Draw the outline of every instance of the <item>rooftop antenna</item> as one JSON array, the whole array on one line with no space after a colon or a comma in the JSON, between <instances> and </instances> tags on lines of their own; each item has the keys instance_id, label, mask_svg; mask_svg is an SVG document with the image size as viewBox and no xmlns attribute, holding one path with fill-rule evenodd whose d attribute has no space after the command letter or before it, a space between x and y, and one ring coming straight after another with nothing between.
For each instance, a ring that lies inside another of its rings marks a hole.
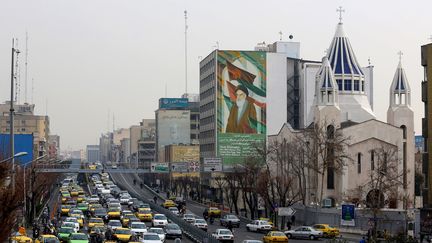
<instances>
[{"instance_id":1,"label":"rooftop antenna","mask_svg":"<svg viewBox=\"0 0 432 243\"><path fill-rule=\"evenodd\" d=\"M16 89L15 90L15 101L17 104L19 100L18 98L20 91L20 80L19 59L19 55L16 56L15 65L15 74L14 72L15 85ZM20 52L18 49L18 38L16 38L16 51L18 55Z\"/></svg>"},{"instance_id":2,"label":"rooftop antenna","mask_svg":"<svg viewBox=\"0 0 432 243\"><path fill-rule=\"evenodd\" d=\"M283 35L282 31L279 31L280 39L280 41L282 41Z\"/></svg>"},{"instance_id":3,"label":"rooftop antenna","mask_svg":"<svg viewBox=\"0 0 432 243\"><path fill-rule=\"evenodd\" d=\"M186 94L188 89L187 70L187 32L188 28L187 21L187 10L184 10L185 26L185 33L184 31L185 37L185 92Z\"/></svg>"},{"instance_id":4,"label":"rooftop antenna","mask_svg":"<svg viewBox=\"0 0 432 243\"><path fill-rule=\"evenodd\" d=\"M335 11L339 12L339 23L342 23L342 13L346 11L341 7L343 6L339 6L339 8Z\"/></svg>"},{"instance_id":5,"label":"rooftop antenna","mask_svg":"<svg viewBox=\"0 0 432 243\"><path fill-rule=\"evenodd\" d=\"M26 39L25 56L25 88L24 86L25 93L24 91L25 100L24 100L26 104L28 101L27 96L28 80L28 33L26 30Z\"/></svg>"}]
</instances>

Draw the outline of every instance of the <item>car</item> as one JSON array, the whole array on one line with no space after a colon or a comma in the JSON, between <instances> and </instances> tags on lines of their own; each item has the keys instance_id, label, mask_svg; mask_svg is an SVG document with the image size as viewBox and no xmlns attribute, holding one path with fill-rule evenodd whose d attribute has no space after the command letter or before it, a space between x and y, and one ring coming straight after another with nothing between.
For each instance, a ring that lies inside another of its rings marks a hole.
<instances>
[{"instance_id":1,"label":"car","mask_svg":"<svg viewBox=\"0 0 432 243\"><path fill-rule=\"evenodd\" d=\"M147 209L142 209L140 208L136 214L137 219L138 217L141 221L145 221L149 222L152 221L153 217L151 210Z\"/></svg>"},{"instance_id":2,"label":"car","mask_svg":"<svg viewBox=\"0 0 432 243\"><path fill-rule=\"evenodd\" d=\"M112 165L111 168L113 169L117 169L118 168L117 165Z\"/></svg>"},{"instance_id":3,"label":"car","mask_svg":"<svg viewBox=\"0 0 432 243\"><path fill-rule=\"evenodd\" d=\"M168 210L172 213L177 216L181 215L180 214L179 209L178 211L177 207L169 207Z\"/></svg>"},{"instance_id":4,"label":"car","mask_svg":"<svg viewBox=\"0 0 432 243\"><path fill-rule=\"evenodd\" d=\"M77 208L84 212L88 210L89 208L89 207L88 203L84 202L80 203L78 203L77 206Z\"/></svg>"},{"instance_id":5,"label":"car","mask_svg":"<svg viewBox=\"0 0 432 243\"><path fill-rule=\"evenodd\" d=\"M240 226L240 220L237 216L230 214L228 214L221 217L220 221L220 225L223 226L227 226L231 223L232 226L235 227L239 228Z\"/></svg>"},{"instance_id":6,"label":"car","mask_svg":"<svg viewBox=\"0 0 432 243\"><path fill-rule=\"evenodd\" d=\"M179 196L175 198L174 201L176 204L181 205L186 205L186 200L181 196Z\"/></svg>"},{"instance_id":7,"label":"car","mask_svg":"<svg viewBox=\"0 0 432 243\"><path fill-rule=\"evenodd\" d=\"M183 220L189 223L193 223L195 219L195 215L193 214L184 214L183 216Z\"/></svg>"},{"instance_id":8,"label":"car","mask_svg":"<svg viewBox=\"0 0 432 243\"><path fill-rule=\"evenodd\" d=\"M94 209L103 208L103 207L101 204L97 203L91 203L93 204L89 204L89 209L90 213L92 213L96 210Z\"/></svg>"},{"instance_id":9,"label":"car","mask_svg":"<svg viewBox=\"0 0 432 243\"><path fill-rule=\"evenodd\" d=\"M261 220L266 221L271 225L273 230L277 231L277 227L275 226L271 220L271 219L263 217L261 217L257 220Z\"/></svg>"},{"instance_id":10,"label":"car","mask_svg":"<svg viewBox=\"0 0 432 243\"><path fill-rule=\"evenodd\" d=\"M101 226L95 225L97 226L92 227L90 230L89 234L96 233L96 232L103 233L103 235L106 231L107 230L105 226Z\"/></svg>"},{"instance_id":11,"label":"car","mask_svg":"<svg viewBox=\"0 0 432 243\"><path fill-rule=\"evenodd\" d=\"M95 226L104 226L104 222L102 218L90 218L88 222L88 227L91 228Z\"/></svg>"},{"instance_id":12,"label":"car","mask_svg":"<svg viewBox=\"0 0 432 243\"><path fill-rule=\"evenodd\" d=\"M288 243L288 238L283 232L277 231L269 231L263 238L263 242L266 243L272 243L283 242Z\"/></svg>"},{"instance_id":13,"label":"car","mask_svg":"<svg viewBox=\"0 0 432 243\"><path fill-rule=\"evenodd\" d=\"M70 210L72 207L71 205L61 205L61 215L68 215Z\"/></svg>"},{"instance_id":14,"label":"car","mask_svg":"<svg viewBox=\"0 0 432 243\"><path fill-rule=\"evenodd\" d=\"M129 227L133 233L142 235L142 234L147 232L147 227L145 223L141 222L131 222L129 225Z\"/></svg>"},{"instance_id":15,"label":"car","mask_svg":"<svg viewBox=\"0 0 432 243\"><path fill-rule=\"evenodd\" d=\"M323 237L330 237L330 238L334 237L338 237L340 233L339 231L340 230L335 227L331 227L330 225L326 224L316 224L312 226L315 230L318 230L323 232Z\"/></svg>"},{"instance_id":16,"label":"car","mask_svg":"<svg viewBox=\"0 0 432 243\"><path fill-rule=\"evenodd\" d=\"M290 238L298 238L314 240L319 238L323 237L323 232L318 230L316 230L312 227L308 226L301 226L295 229L291 230L289 230L284 232L287 237Z\"/></svg>"},{"instance_id":17,"label":"car","mask_svg":"<svg viewBox=\"0 0 432 243\"><path fill-rule=\"evenodd\" d=\"M62 222L61 227L65 227L72 228L74 229L74 233L77 233L79 231L79 227L77 228L75 223L73 222Z\"/></svg>"},{"instance_id":18,"label":"car","mask_svg":"<svg viewBox=\"0 0 432 243\"><path fill-rule=\"evenodd\" d=\"M178 238L182 239L182 231L180 227L176 224L172 223L170 223L165 226L166 238L174 238L172 239Z\"/></svg>"},{"instance_id":19,"label":"car","mask_svg":"<svg viewBox=\"0 0 432 243\"><path fill-rule=\"evenodd\" d=\"M141 238L143 238L141 242L146 243L160 243L164 242L162 241L157 233L144 233L143 237Z\"/></svg>"},{"instance_id":20,"label":"car","mask_svg":"<svg viewBox=\"0 0 432 243\"><path fill-rule=\"evenodd\" d=\"M75 231L74 228L70 227L60 227L58 230L58 231L57 235L60 241L65 242L69 240L71 234L76 232Z\"/></svg>"},{"instance_id":21,"label":"car","mask_svg":"<svg viewBox=\"0 0 432 243\"><path fill-rule=\"evenodd\" d=\"M60 243L59 239L56 236L48 234L42 234L42 235L38 237L35 241L35 243Z\"/></svg>"},{"instance_id":22,"label":"car","mask_svg":"<svg viewBox=\"0 0 432 243\"><path fill-rule=\"evenodd\" d=\"M247 231L262 232L267 232L272 230L272 226L267 222L269 221L261 220L253 220L251 223L246 225L246 227Z\"/></svg>"},{"instance_id":23,"label":"car","mask_svg":"<svg viewBox=\"0 0 432 243\"><path fill-rule=\"evenodd\" d=\"M87 235L83 233L72 233L69 238L68 243L88 243L89 241L88 235Z\"/></svg>"},{"instance_id":24,"label":"car","mask_svg":"<svg viewBox=\"0 0 432 243\"><path fill-rule=\"evenodd\" d=\"M124 195L126 196L121 196L120 198L120 202L122 205L126 205L130 202L128 201L132 198L130 196Z\"/></svg>"},{"instance_id":25,"label":"car","mask_svg":"<svg viewBox=\"0 0 432 243\"><path fill-rule=\"evenodd\" d=\"M126 227L129 223L130 218L137 217L134 214L130 213L129 214L125 214L121 216L121 221L123 226Z\"/></svg>"},{"instance_id":26,"label":"car","mask_svg":"<svg viewBox=\"0 0 432 243\"><path fill-rule=\"evenodd\" d=\"M12 243L33 243L33 239L24 235L19 235L21 234L10 237L9 242Z\"/></svg>"},{"instance_id":27,"label":"car","mask_svg":"<svg viewBox=\"0 0 432 243\"><path fill-rule=\"evenodd\" d=\"M170 207L176 207L176 205L174 201L172 200L165 200L163 204L162 205L163 207L168 209Z\"/></svg>"},{"instance_id":28,"label":"car","mask_svg":"<svg viewBox=\"0 0 432 243\"><path fill-rule=\"evenodd\" d=\"M149 229L148 228L148 233L154 233L158 234L159 237L162 242L164 242L166 237L165 232L162 228L157 228L153 227Z\"/></svg>"},{"instance_id":29,"label":"car","mask_svg":"<svg viewBox=\"0 0 432 243\"><path fill-rule=\"evenodd\" d=\"M96 195L91 195L90 198L87 199L87 201L91 204L96 204L100 202L100 198Z\"/></svg>"},{"instance_id":30,"label":"car","mask_svg":"<svg viewBox=\"0 0 432 243\"><path fill-rule=\"evenodd\" d=\"M131 230L127 228L116 228L113 233L114 238L119 241L122 242L128 242L132 236L132 234L133 234Z\"/></svg>"},{"instance_id":31,"label":"car","mask_svg":"<svg viewBox=\"0 0 432 243\"><path fill-rule=\"evenodd\" d=\"M96 208L92 214L95 217L101 218L105 220L108 218L107 212L105 208Z\"/></svg>"},{"instance_id":32,"label":"car","mask_svg":"<svg viewBox=\"0 0 432 243\"><path fill-rule=\"evenodd\" d=\"M167 225L168 224L168 220L166 216L163 214L155 214L153 217L152 222L152 226L154 227L161 226L163 227Z\"/></svg>"},{"instance_id":33,"label":"car","mask_svg":"<svg viewBox=\"0 0 432 243\"><path fill-rule=\"evenodd\" d=\"M78 232L80 228L80 227L79 223L77 219L78 218L72 217L68 217L63 220L65 222L70 222L74 223L75 226L74 227Z\"/></svg>"},{"instance_id":34,"label":"car","mask_svg":"<svg viewBox=\"0 0 432 243\"><path fill-rule=\"evenodd\" d=\"M207 211L208 211L208 216L219 217L221 216L221 210L219 208L213 207L209 207Z\"/></svg>"},{"instance_id":35,"label":"car","mask_svg":"<svg viewBox=\"0 0 432 243\"><path fill-rule=\"evenodd\" d=\"M107 227L113 230L117 228L121 228L122 226L121 222L119 221L121 220L109 220L108 224L107 222Z\"/></svg>"},{"instance_id":36,"label":"car","mask_svg":"<svg viewBox=\"0 0 432 243\"><path fill-rule=\"evenodd\" d=\"M207 231L208 227L208 225L206 221L207 220L201 219L195 219L193 223L192 224L197 227L205 231Z\"/></svg>"},{"instance_id":37,"label":"car","mask_svg":"<svg viewBox=\"0 0 432 243\"><path fill-rule=\"evenodd\" d=\"M116 218L120 218L120 210L116 207L110 207L107 212L108 218L111 219Z\"/></svg>"},{"instance_id":38,"label":"car","mask_svg":"<svg viewBox=\"0 0 432 243\"><path fill-rule=\"evenodd\" d=\"M225 241L234 242L234 236L232 232L230 230L226 229L216 229L216 231L211 235L214 237L218 240L221 241Z\"/></svg>"}]
</instances>

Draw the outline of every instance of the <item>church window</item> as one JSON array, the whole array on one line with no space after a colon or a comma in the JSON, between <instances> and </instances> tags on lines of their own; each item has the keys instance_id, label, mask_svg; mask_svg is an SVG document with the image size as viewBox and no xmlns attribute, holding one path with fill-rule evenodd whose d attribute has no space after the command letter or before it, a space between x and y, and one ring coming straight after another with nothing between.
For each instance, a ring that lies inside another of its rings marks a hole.
<instances>
[{"instance_id":1,"label":"church window","mask_svg":"<svg viewBox=\"0 0 432 243\"><path fill-rule=\"evenodd\" d=\"M405 142L403 142L403 188L406 189L407 189L407 143Z\"/></svg>"},{"instance_id":2,"label":"church window","mask_svg":"<svg viewBox=\"0 0 432 243\"><path fill-rule=\"evenodd\" d=\"M327 169L327 189L334 189L334 168L331 166L330 165Z\"/></svg>"},{"instance_id":3,"label":"church window","mask_svg":"<svg viewBox=\"0 0 432 243\"><path fill-rule=\"evenodd\" d=\"M343 89L342 84L342 80L341 79L337 79L336 81L338 86L338 90L341 90L339 91L343 90L342 87Z\"/></svg>"},{"instance_id":4,"label":"church window","mask_svg":"<svg viewBox=\"0 0 432 243\"><path fill-rule=\"evenodd\" d=\"M365 89L365 82L363 79L361 82L361 91L363 91L364 93Z\"/></svg>"},{"instance_id":5,"label":"church window","mask_svg":"<svg viewBox=\"0 0 432 243\"><path fill-rule=\"evenodd\" d=\"M344 80L344 90L347 91L351 91L352 89L352 80Z\"/></svg>"},{"instance_id":6,"label":"church window","mask_svg":"<svg viewBox=\"0 0 432 243\"><path fill-rule=\"evenodd\" d=\"M360 87L359 86L359 80L354 80L354 89L355 91L359 91Z\"/></svg>"},{"instance_id":7,"label":"church window","mask_svg":"<svg viewBox=\"0 0 432 243\"><path fill-rule=\"evenodd\" d=\"M333 139L334 137L335 130L333 125L329 125L328 127L327 125L327 139Z\"/></svg>"},{"instance_id":8,"label":"church window","mask_svg":"<svg viewBox=\"0 0 432 243\"><path fill-rule=\"evenodd\" d=\"M358 153L357 156L358 171L359 174L361 174L361 153Z\"/></svg>"},{"instance_id":9,"label":"church window","mask_svg":"<svg viewBox=\"0 0 432 243\"><path fill-rule=\"evenodd\" d=\"M374 168L375 166L374 156L375 156L374 150L371 150L371 170L372 170L376 169Z\"/></svg>"},{"instance_id":10,"label":"church window","mask_svg":"<svg viewBox=\"0 0 432 243\"><path fill-rule=\"evenodd\" d=\"M403 132L403 139L406 139L407 137L406 131L406 127L407 126L403 125L399 128L402 128Z\"/></svg>"}]
</instances>

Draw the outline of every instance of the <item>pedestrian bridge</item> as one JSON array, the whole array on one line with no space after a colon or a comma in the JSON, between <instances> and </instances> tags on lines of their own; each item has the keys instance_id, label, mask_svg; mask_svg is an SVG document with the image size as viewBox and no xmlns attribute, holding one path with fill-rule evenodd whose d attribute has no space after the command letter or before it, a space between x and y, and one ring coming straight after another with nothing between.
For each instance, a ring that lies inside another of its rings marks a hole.
<instances>
[{"instance_id":1,"label":"pedestrian bridge","mask_svg":"<svg viewBox=\"0 0 432 243\"><path fill-rule=\"evenodd\" d=\"M91 169L86 166L72 166L68 164L34 164L33 168L35 172L44 173L104 173L102 172L109 173L120 173L124 174L131 173L156 173L149 170L150 169L138 168L124 168L120 167L115 169L111 168L95 169ZM155 172L158 173L168 173L166 172Z\"/></svg>"}]
</instances>

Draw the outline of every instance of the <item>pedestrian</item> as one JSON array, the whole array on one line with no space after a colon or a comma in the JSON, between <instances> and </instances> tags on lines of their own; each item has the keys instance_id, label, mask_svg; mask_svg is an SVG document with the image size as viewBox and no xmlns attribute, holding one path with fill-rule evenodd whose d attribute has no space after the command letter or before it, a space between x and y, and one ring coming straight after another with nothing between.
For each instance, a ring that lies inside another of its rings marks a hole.
<instances>
[{"instance_id":1,"label":"pedestrian","mask_svg":"<svg viewBox=\"0 0 432 243\"><path fill-rule=\"evenodd\" d=\"M231 221L228 221L227 229L231 231L233 233L234 233L233 230L233 226Z\"/></svg>"},{"instance_id":2,"label":"pedestrian","mask_svg":"<svg viewBox=\"0 0 432 243\"><path fill-rule=\"evenodd\" d=\"M359 243L366 243L365 237L363 236Z\"/></svg>"},{"instance_id":3,"label":"pedestrian","mask_svg":"<svg viewBox=\"0 0 432 243\"><path fill-rule=\"evenodd\" d=\"M288 230L291 230L292 226L292 224L290 220L289 222L288 220L287 225Z\"/></svg>"},{"instance_id":4,"label":"pedestrian","mask_svg":"<svg viewBox=\"0 0 432 243\"><path fill-rule=\"evenodd\" d=\"M155 195L153 199L155 204L157 204L157 197Z\"/></svg>"},{"instance_id":5,"label":"pedestrian","mask_svg":"<svg viewBox=\"0 0 432 243\"><path fill-rule=\"evenodd\" d=\"M291 222L293 226L295 223L295 219L296 221L295 215L292 215L291 218Z\"/></svg>"}]
</instances>

